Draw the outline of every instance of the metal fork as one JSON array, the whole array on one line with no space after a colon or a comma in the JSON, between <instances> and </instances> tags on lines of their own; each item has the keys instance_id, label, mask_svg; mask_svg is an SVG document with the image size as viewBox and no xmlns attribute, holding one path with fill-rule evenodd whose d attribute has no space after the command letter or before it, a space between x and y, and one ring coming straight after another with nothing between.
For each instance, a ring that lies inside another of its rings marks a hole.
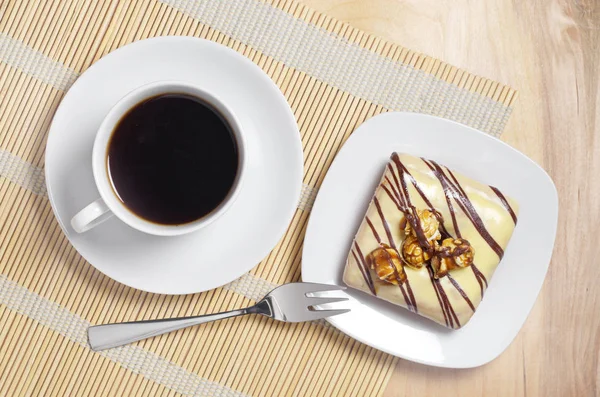
<instances>
[{"instance_id":1,"label":"metal fork","mask_svg":"<svg viewBox=\"0 0 600 397\"><path fill-rule=\"evenodd\" d=\"M350 309L320 310L313 306L349 300L348 298L334 297L319 297L306 295L319 292L341 290L346 288L334 285L311 283L291 283L277 287L269 293L255 305L247 308L214 314L168 319L139 321L92 326L88 328L88 339L92 350L99 351L124 345L144 339L185 328L213 321L249 314L260 314L283 322L300 322L316 320L348 312Z\"/></svg>"}]
</instances>

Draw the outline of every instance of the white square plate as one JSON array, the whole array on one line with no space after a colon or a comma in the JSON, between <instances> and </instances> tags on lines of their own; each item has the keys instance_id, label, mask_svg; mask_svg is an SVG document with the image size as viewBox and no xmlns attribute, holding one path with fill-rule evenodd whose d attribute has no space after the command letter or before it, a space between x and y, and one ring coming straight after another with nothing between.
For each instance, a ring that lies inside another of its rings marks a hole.
<instances>
[{"instance_id":1,"label":"white square plate","mask_svg":"<svg viewBox=\"0 0 600 397\"><path fill-rule=\"evenodd\" d=\"M550 177L534 162L513 148L497 139L469 127L436 117L406 113L387 113L368 120L352 134L333 162L316 199L308 225L303 253L302 276L304 281L343 285L342 275L350 245L366 211L367 207L391 153L395 151L432 159L476 180L495 186L518 201L520 207L518 223L503 258L490 282L484 298L470 322L458 330L450 330L404 309L356 290L348 289L335 294L349 297L351 312L328 319L331 324L352 337L375 348L406 359L434 366L461 368L480 366L494 359L508 347L522 326L539 293L550 261L557 227L558 201L556 189Z\"/></svg>"}]
</instances>

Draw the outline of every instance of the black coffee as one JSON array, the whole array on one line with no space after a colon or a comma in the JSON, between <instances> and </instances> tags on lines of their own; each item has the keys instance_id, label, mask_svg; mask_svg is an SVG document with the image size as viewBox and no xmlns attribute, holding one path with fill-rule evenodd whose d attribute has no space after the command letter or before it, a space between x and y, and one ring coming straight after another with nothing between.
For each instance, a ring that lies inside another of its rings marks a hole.
<instances>
[{"instance_id":1,"label":"black coffee","mask_svg":"<svg viewBox=\"0 0 600 397\"><path fill-rule=\"evenodd\" d=\"M238 168L238 148L234 134L226 119L209 104L195 97L184 94L163 94L146 100L133 107L119 122L114 130L108 146L107 166L114 190L126 207L140 217L152 222L167 225L177 225L195 221L215 210L228 195L235 181Z\"/></svg>"}]
</instances>

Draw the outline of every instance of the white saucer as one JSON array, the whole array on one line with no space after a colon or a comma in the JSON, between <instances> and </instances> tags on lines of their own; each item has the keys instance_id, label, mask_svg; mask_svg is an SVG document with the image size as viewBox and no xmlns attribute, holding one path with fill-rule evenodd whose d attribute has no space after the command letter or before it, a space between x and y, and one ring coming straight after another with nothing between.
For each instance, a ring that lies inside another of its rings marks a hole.
<instances>
[{"instance_id":1,"label":"white saucer","mask_svg":"<svg viewBox=\"0 0 600 397\"><path fill-rule=\"evenodd\" d=\"M504 256L492 278L483 300L469 323L459 330L451 330L401 308L358 291L349 289L335 294L350 297L348 305L336 304L336 308L351 307L351 312L326 319L332 324L350 336L385 352L414 361L435 366L462 368L479 366L492 360L505 350L520 330L539 293L550 261L557 227L558 201L556 189L550 177L529 158L499 140L464 125L431 116L405 113L388 113L370 119L354 132L337 155L320 189L308 224L303 253L302 276L304 281L343 285L342 276L349 248L390 155L394 151L430 158L477 180L497 187L519 202L519 220Z\"/></svg>"},{"instance_id":2,"label":"white saucer","mask_svg":"<svg viewBox=\"0 0 600 397\"><path fill-rule=\"evenodd\" d=\"M154 293L180 294L201 292L226 284L248 271L267 255L284 233L295 212L299 200L303 171L303 157L299 131L290 107L279 89L259 67L231 49L205 40L187 37L159 37L130 44L111 53L94 64L76 81L59 106L51 126L46 151L46 181L53 210L64 232L77 251L96 268L110 277L129 286ZM158 80L184 80L216 93L234 111L247 135L248 166L244 184L237 200L227 212L214 223L194 233L177 237L160 237L144 234L129 227L115 217L85 234L76 234L69 224L71 217L87 204L99 197L92 174L91 157L93 142L98 127L109 109L123 96L137 87Z\"/></svg>"}]
</instances>

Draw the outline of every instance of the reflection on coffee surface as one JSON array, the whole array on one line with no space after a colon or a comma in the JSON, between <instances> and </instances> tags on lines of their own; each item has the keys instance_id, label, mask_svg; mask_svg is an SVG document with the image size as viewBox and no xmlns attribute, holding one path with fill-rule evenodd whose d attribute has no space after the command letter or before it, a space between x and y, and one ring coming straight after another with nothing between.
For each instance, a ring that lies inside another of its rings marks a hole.
<instances>
[{"instance_id":1,"label":"reflection on coffee surface","mask_svg":"<svg viewBox=\"0 0 600 397\"><path fill-rule=\"evenodd\" d=\"M198 98L184 94L161 94L135 105L119 122L112 133L107 152L107 167L114 191L127 208L141 218L158 224L173 225L185 224L200 219L215 210L228 196L236 180L239 160L238 147L234 133L226 118L209 104Z\"/></svg>"}]
</instances>

